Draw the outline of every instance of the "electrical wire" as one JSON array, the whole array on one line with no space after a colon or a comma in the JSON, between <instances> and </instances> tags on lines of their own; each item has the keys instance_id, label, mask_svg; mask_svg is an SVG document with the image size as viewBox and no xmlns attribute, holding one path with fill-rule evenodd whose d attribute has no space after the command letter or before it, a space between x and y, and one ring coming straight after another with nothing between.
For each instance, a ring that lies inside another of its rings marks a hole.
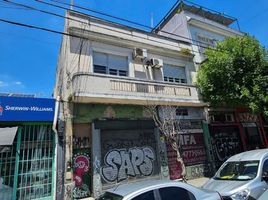
<instances>
[{"instance_id":1,"label":"electrical wire","mask_svg":"<svg viewBox=\"0 0 268 200\"><path fill-rule=\"evenodd\" d=\"M18 5L34 10L40 12L47 14L53 15L59 17L66 19L71 20L88 25L88 23L84 21L78 20L68 17L63 16L61 15L46 11L39 9L35 9L37 8L29 6L22 4L13 2L9 0L1 0L3 1ZM204 46L197 44L189 42L186 43L191 44L194 46L197 46L203 48L212 49L210 50L220 51L213 48L206 46ZM162 37L170 40L181 41L179 40L173 39L168 37L149 32L149 34L151 34L155 36ZM116 31L116 30L101 26L95 25L96 26L104 29L121 33L120 31ZM192 51L196 53L200 53L201 52L195 51L192 48ZM68 9L64 8L64 10L70 11ZM80 13L80 12L75 11L75 12ZM172 34L175 36L178 36L174 34ZM37 1L39 2L39 0L34 0ZM84 14L86 13L82 13L80 14ZM114 22L111 23L115 24ZM161 43L163 42L158 41ZM78 35L77 37L79 38ZM135 36L138 37L140 36ZM88 16L90 16L89 14ZM101 20L100 18L99 20ZM148 33L147 31L146 33ZM148 40L150 40L149 38ZM163 44L165 44L164 42Z\"/></svg>"},{"instance_id":2,"label":"electrical wire","mask_svg":"<svg viewBox=\"0 0 268 200\"><path fill-rule=\"evenodd\" d=\"M181 42L187 43L204 48L210 49L214 49L213 48L206 46L202 46L198 44L201 44L208 45L208 43L196 40L188 37L182 36L176 34L161 30L160 32L173 36L184 39L186 39L184 40L182 40L171 38L167 36L160 35L153 32L144 31L148 34L148 33L160 36L167 37L167 38L177 40ZM152 31L154 28L134 22L121 18L120 18L110 15L97 11L80 6L72 5L74 7L78 7L80 9L86 10L95 13L100 14L106 16L124 21L135 24L139 24L139 25L149 29ZM69 9L55 4L46 2L42 0L34 0L34 1L61 9L65 10L70 11ZM71 4L65 3L66 2L61 2L57 0L50 0L50 1L59 3L65 5L71 6ZM106 19L104 20L109 24L111 24L122 25ZM75 12L92 17L96 17L82 12L76 11ZM193 41L197 43L196 44L191 42L188 41ZM141 28L136 30L140 30L141 32ZM129 28L136 29L132 27L131 27Z\"/></svg>"}]
</instances>

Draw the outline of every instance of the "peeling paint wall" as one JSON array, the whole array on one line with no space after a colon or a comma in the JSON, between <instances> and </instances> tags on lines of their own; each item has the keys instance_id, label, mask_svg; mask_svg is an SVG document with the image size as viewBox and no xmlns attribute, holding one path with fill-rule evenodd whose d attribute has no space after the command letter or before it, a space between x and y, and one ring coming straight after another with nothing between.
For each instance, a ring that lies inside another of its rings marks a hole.
<instances>
[{"instance_id":1,"label":"peeling paint wall","mask_svg":"<svg viewBox=\"0 0 268 200\"><path fill-rule=\"evenodd\" d=\"M115 105L95 104L75 104L74 107L74 122L77 123L89 123L96 119L109 118L128 118L133 119L142 118L146 118L144 111L142 106L122 105Z\"/></svg>"}]
</instances>

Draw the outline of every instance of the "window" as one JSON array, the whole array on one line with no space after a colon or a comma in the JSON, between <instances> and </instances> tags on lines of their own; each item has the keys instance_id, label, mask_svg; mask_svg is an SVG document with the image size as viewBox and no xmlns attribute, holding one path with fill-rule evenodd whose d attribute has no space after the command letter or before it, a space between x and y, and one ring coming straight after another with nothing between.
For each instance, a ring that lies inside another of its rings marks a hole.
<instances>
[{"instance_id":1,"label":"window","mask_svg":"<svg viewBox=\"0 0 268 200\"><path fill-rule=\"evenodd\" d=\"M176 116L188 116L188 109L184 108L177 108L176 111Z\"/></svg>"},{"instance_id":2,"label":"window","mask_svg":"<svg viewBox=\"0 0 268 200\"><path fill-rule=\"evenodd\" d=\"M263 165L263 173L262 171L263 175L265 173L267 176L268 174L268 160L265 160L264 164Z\"/></svg>"},{"instance_id":3,"label":"window","mask_svg":"<svg viewBox=\"0 0 268 200\"><path fill-rule=\"evenodd\" d=\"M96 199L97 200L121 200L124 198L122 196L109 192L105 192L105 193L101 195L101 196Z\"/></svg>"},{"instance_id":4,"label":"window","mask_svg":"<svg viewBox=\"0 0 268 200\"><path fill-rule=\"evenodd\" d=\"M214 179L219 180L231 180L246 181L251 180L255 178L258 172L259 161L255 160L257 161L241 161L229 162L225 163L223 167L217 172L214 178Z\"/></svg>"},{"instance_id":5,"label":"window","mask_svg":"<svg viewBox=\"0 0 268 200\"><path fill-rule=\"evenodd\" d=\"M179 83L187 83L185 69L185 67L181 67L172 65L164 64L163 70L164 76L164 81L168 82Z\"/></svg>"},{"instance_id":6,"label":"window","mask_svg":"<svg viewBox=\"0 0 268 200\"><path fill-rule=\"evenodd\" d=\"M93 55L93 61L94 73L107 74L118 76L127 76L128 74L128 68L127 57L125 56L120 56L102 53L96 52L94 52Z\"/></svg>"},{"instance_id":7,"label":"window","mask_svg":"<svg viewBox=\"0 0 268 200\"><path fill-rule=\"evenodd\" d=\"M144 193L138 196L133 198L132 200L155 200L156 199L154 195L154 191L150 191L145 193Z\"/></svg>"},{"instance_id":8,"label":"window","mask_svg":"<svg viewBox=\"0 0 268 200\"><path fill-rule=\"evenodd\" d=\"M160 188L159 191L161 199L162 200L172 200L170 199L179 200L196 200L196 199L192 193L187 190L183 188L177 187L168 187L164 188Z\"/></svg>"}]
</instances>

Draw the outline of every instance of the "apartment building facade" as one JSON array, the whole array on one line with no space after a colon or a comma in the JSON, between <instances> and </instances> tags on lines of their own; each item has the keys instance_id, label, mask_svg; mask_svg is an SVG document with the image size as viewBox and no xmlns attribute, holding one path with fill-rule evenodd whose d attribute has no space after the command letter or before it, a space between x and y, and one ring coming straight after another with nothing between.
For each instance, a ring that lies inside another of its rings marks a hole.
<instances>
[{"instance_id":1,"label":"apartment building facade","mask_svg":"<svg viewBox=\"0 0 268 200\"><path fill-rule=\"evenodd\" d=\"M214 48L218 41L222 41L228 37L243 36L243 34L240 30L238 22L235 18L187 1L180 1L167 14L154 30L158 34L191 42L194 55L194 59L195 67L198 69L201 63L205 61L206 58L204 54L206 48ZM205 111L206 121L203 122L205 141L208 152L208 158L216 170L230 156L243 151L258 148L262 148L267 147L267 140L265 132L263 128L263 123L261 117L253 114L247 109L243 108L234 108L222 107L220 108L206 107Z\"/></svg>"},{"instance_id":2,"label":"apartment building facade","mask_svg":"<svg viewBox=\"0 0 268 200\"><path fill-rule=\"evenodd\" d=\"M184 156L188 163L187 171L191 170L191 166L203 164L206 160L202 126L204 104L200 98L197 89L193 84L196 71L191 46L189 42L167 37L118 24L79 13L70 11L65 22L65 30L70 36L63 36L58 62L56 84L54 91L54 96L60 96L62 102L60 117L65 124L64 135L66 143L65 158L66 162L65 173L65 198L82 198L99 195L102 191L117 184L150 178L161 179L165 178L177 179L181 166L177 162L173 152L166 145L154 122L145 110L146 105L173 106L179 108L178 117L184 124L184 134L182 145L184 149ZM194 153L200 153L197 159ZM66 188L71 188L70 194Z\"/></svg>"}]
</instances>

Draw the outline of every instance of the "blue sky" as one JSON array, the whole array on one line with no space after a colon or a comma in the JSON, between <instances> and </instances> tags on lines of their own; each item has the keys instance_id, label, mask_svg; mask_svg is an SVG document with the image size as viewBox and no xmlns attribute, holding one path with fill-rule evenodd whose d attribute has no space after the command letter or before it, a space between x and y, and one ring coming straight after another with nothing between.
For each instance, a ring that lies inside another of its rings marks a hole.
<instances>
[{"instance_id":1,"label":"blue sky","mask_svg":"<svg viewBox=\"0 0 268 200\"><path fill-rule=\"evenodd\" d=\"M57 59L61 41L61 35L16 26L0 22L0 92L14 92L31 94L35 94L40 97L51 97L55 81ZM210 0L191 0L193 2L201 5L224 13L237 18L242 31L254 36L268 49L268 0L226 0L222 1ZM103 12L150 26L152 14L154 19L154 26L158 23L169 10L177 0L74 0L75 4L88 7ZM59 31L63 31L63 19L27 9L23 9L4 2L0 0L0 18L18 22L47 28ZM33 0L9 0L14 2L26 4L41 9L62 14L64 14L63 10L39 3ZM68 3L68 0L59 0ZM43 0L45 1L54 3L50 0Z\"/></svg>"}]
</instances>

